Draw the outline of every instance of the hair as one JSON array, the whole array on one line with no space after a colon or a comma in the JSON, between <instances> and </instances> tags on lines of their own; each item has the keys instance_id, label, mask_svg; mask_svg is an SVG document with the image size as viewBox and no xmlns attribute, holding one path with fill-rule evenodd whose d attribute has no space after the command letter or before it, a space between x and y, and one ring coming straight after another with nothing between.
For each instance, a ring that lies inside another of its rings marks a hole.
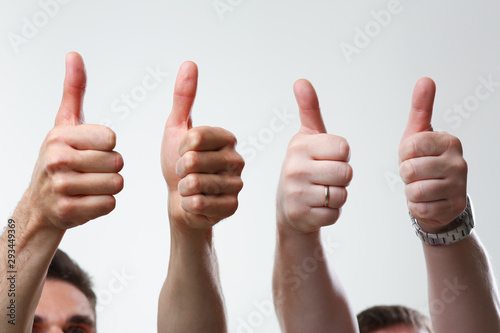
<instances>
[{"instance_id":1,"label":"hair","mask_svg":"<svg viewBox=\"0 0 500 333\"><path fill-rule=\"evenodd\" d=\"M375 330L386 328L400 324L407 324L415 328L426 330L427 332L432 333L431 324L429 318L417 311L401 305L393 305L391 306L375 306L367 309L359 313L357 317L360 333L369 333Z\"/></svg>"},{"instance_id":2,"label":"hair","mask_svg":"<svg viewBox=\"0 0 500 333\"><path fill-rule=\"evenodd\" d=\"M97 300L94 292L92 289L92 283L89 275L64 252L58 248L53 258L48 269L47 275L47 279L57 280L66 282L72 285L81 291L86 296L95 312Z\"/></svg>"}]
</instances>

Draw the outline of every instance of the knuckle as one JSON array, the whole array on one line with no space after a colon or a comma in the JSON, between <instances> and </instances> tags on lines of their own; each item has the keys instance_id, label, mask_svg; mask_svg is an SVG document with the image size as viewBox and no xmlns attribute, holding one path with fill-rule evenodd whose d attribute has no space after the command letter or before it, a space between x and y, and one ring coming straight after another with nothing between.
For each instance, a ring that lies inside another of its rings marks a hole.
<instances>
[{"instance_id":1,"label":"knuckle","mask_svg":"<svg viewBox=\"0 0 500 333\"><path fill-rule=\"evenodd\" d=\"M224 160L225 168L224 168L226 172L228 172L232 174L241 174L242 171L244 166L244 161L240 155L237 152L233 151L233 152L229 154L225 154L223 158Z\"/></svg>"},{"instance_id":2,"label":"knuckle","mask_svg":"<svg viewBox=\"0 0 500 333\"><path fill-rule=\"evenodd\" d=\"M110 212L115 209L116 205L116 200L114 196L108 195L105 203L104 206L106 212L105 214L109 213Z\"/></svg>"},{"instance_id":3,"label":"knuckle","mask_svg":"<svg viewBox=\"0 0 500 333\"><path fill-rule=\"evenodd\" d=\"M116 173L113 177L113 184L114 192L117 193L121 191L124 187L124 179L121 175L117 174Z\"/></svg>"},{"instance_id":4,"label":"knuckle","mask_svg":"<svg viewBox=\"0 0 500 333\"><path fill-rule=\"evenodd\" d=\"M408 138L400 143L398 150L398 153L400 160L404 160L409 156L413 156L415 153L415 146L413 138Z\"/></svg>"},{"instance_id":5,"label":"knuckle","mask_svg":"<svg viewBox=\"0 0 500 333\"><path fill-rule=\"evenodd\" d=\"M105 135L108 145L109 149L113 149L116 145L116 139L117 141L116 134L116 133L108 127L103 127L103 131Z\"/></svg>"},{"instance_id":6,"label":"knuckle","mask_svg":"<svg viewBox=\"0 0 500 333\"><path fill-rule=\"evenodd\" d=\"M103 216L108 214L115 209L116 205L116 200L114 196L110 195L105 195L107 196L103 196L99 209L96 213L97 213L97 216Z\"/></svg>"},{"instance_id":7,"label":"knuckle","mask_svg":"<svg viewBox=\"0 0 500 333\"><path fill-rule=\"evenodd\" d=\"M345 170L344 179L345 179L347 184L349 184L351 181L353 177L353 169L351 165L346 163L345 166Z\"/></svg>"},{"instance_id":8,"label":"knuckle","mask_svg":"<svg viewBox=\"0 0 500 333\"><path fill-rule=\"evenodd\" d=\"M224 139L226 146L233 147L235 147L237 144L237 140L234 134L231 132L223 128L219 127L213 127L212 130L218 135L222 138L224 138Z\"/></svg>"},{"instance_id":9,"label":"knuckle","mask_svg":"<svg viewBox=\"0 0 500 333\"><path fill-rule=\"evenodd\" d=\"M230 132L227 133L229 133L228 136L228 145L231 147L235 147L238 143L238 141L234 134Z\"/></svg>"},{"instance_id":10,"label":"knuckle","mask_svg":"<svg viewBox=\"0 0 500 333\"><path fill-rule=\"evenodd\" d=\"M197 128L193 128L186 133L186 140L190 149L195 149L201 146L201 144L203 141L204 134L205 128L203 127L195 127Z\"/></svg>"},{"instance_id":11,"label":"knuckle","mask_svg":"<svg viewBox=\"0 0 500 333\"><path fill-rule=\"evenodd\" d=\"M458 169L466 175L467 175L468 171L468 165L465 159L461 158L459 161L459 164Z\"/></svg>"},{"instance_id":12,"label":"knuckle","mask_svg":"<svg viewBox=\"0 0 500 333\"><path fill-rule=\"evenodd\" d=\"M59 175L55 175L51 177L51 185L53 193L64 194L68 192L69 183L65 176Z\"/></svg>"},{"instance_id":13,"label":"knuckle","mask_svg":"<svg viewBox=\"0 0 500 333\"><path fill-rule=\"evenodd\" d=\"M242 171L245 165L245 162L243 158L240 154L235 151L234 150L233 159L232 170L239 174L241 174Z\"/></svg>"},{"instance_id":14,"label":"knuckle","mask_svg":"<svg viewBox=\"0 0 500 333\"><path fill-rule=\"evenodd\" d=\"M342 159L346 161L348 161L350 157L350 147L346 139L341 137L337 137L337 139L339 142L339 154Z\"/></svg>"},{"instance_id":15,"label":"knuckle","mask_svg":"<svg viewBox=\"0 0 500 333\"><path fill-rule=\"evenodd\" d=\"M63 141L64 141L64 132L62 128L60 127L56 127L49 131L49 132L46 137L45 142L48 144L59 143Z\"/></svg>"},{"instance_id":16,"label":"knuckle","mask_svg":"<svg viewBox=\"0 0 500 333\"><path fill-rule=\"evenodd\" d=\"M115 152L114 155L114 169L117 173L118 172L122 170L124 166L124 162L123 158L121 154L117 152Z\"/></svg>"},{"instance_id":17,"label":"knuckle","mask_svg":"<svg viewBox=\"0 0 500 333\"><path fill-rule=\"evenodd\" d=\"M447 168L449 172L452 172L457 173L461 175L463 174L467 174L468 170L468 165L466 161L461 157L457 157L459 158L455 158L447 164L448 168Z\"/></svg>"},{"instance_id":18,"label":"knuckle","mask_svg":"<svg viewBox=\"0 0 500 333\"><path fill-rule=\"evenodd\" d=\"M426 203L418 203L410 202L409 201L408 206L410 212L417 220L422 218L426 218L429 214L429 205Z\"/></svg>"},{"instance_id":19,"label":"knuckle","mask_svg":"<svg viewBox=\"0 0 500 333\"><path fill-rule=\"evenodd\" d=\"M341 214L342 210L341 208L335 208L331 209L331 214L330 218L323 226L327 225L331 225L336 223L339 218Z\"/></svg>"},{"instance_id":20,"label":"knuckle","mask_svg":"<svg viewBox=\"0 0 500 333\"><path fill-rule=\"evenodd\" d=\"M418 136L417 134L414 139L414 152L419 155L432 155L435 149L435 142L432 138L427 135L422 135ZM418 133L421 134L427 134L425 133Z\"/></svg>"},{"instance_id":21,"label":"knuckle","mask_svg":"<svg viewBox=\"0 0 500 333\"><path fill-rule=\"evenodd\" d=\"M292 154L295 154L302 153L307 147L306 143L297 136L299 135L297 135L293 137L289 144L288 148L288 152Z\"/></svg>"},{"instance_id":22,"label":"knuckle","mask_svg":"<svg viewBox=\"0 0 500 333\"><path fill-rule=\"evenodd\" d=\"M298 221L302 220L306 215L307 217L307 211L303 206L299 205L292 205L292 206L288 208L287 216L290 221Z\"/></svg>"},{"instance_id":23,"label":"knuckle","mask_svg":"<svg viewBox=\"0 0 500 333\"><path fill-rule=\"evenodd\" d=\"M416 182L414 186L412 187L414 188L413 192L413 196L416 201L424 201L425 199L425 194L427 190L425 187L426 187L423 182L419 181L421 182Z\"/></svg>"},{"instance_id":24,"label":"knuckle","mask_svg":"<svg viewBox=\"0 0 500 333\"><path fill-rule=\"evenodd\" d=\"M184 165L185 168L188 172L193 170L194 169L199 165L200 161L199 157L197 153L193 151L189 151L185 153L183 157Z\"/></svg>"},{"instance_id":25,"label":"knuckle","mask_svg":"<svg viewBox=\"0 0 500 333\"><path fill-rule=\"evenodd\" d=\"M399 172L402 179L404 183L409 183L411 180L416 179L416 172L413 161L411 160L406 160L401 163L399 168Z\"/></svg>"},{"instance_id":26,"label":"knuckle","mask_svg":"<svg viewBox=\"0 0 500 333\"><path fill-rule=\"evenodd\" d=\"M414 182L405 186L405 193L407 198L412 201L418 202L425 201L424 195L425 191L424 186L421 182Z\"/></svg>"},{"instance_id":27,"label":"knuckle","mask_svg":"<svg viewBox=\"0 0 500 333\"><path fill-rule=\"evenodd\" d=\"M345 187L343 187L339 189L336 189L335 194L332 199L333 208L338 208L343 206L347 200L347 191Z\"/></svg>"},{"instance_id":28,"label":"knuckle","mask_svg":"<svg viewBox=\"0 0 500 333\"><path fill-rule=\"evenodd\" d=\"M227 198L228 206L228 216L233 215L236 211L238 207L239 203L237 197L238 196L231 196Z\"/></svg>"},{"instance_id":29,"label":"knuckle","mask_svg":"<svg viewBox=\"0 0 500 333\"><path fill-rule=\"evenodd\" d=\"M210 195L217 195L221 193L224 186L224 184L220 184L216 182L209 182L203 186L203 193Z\"/></svg>"},{"instance_id":30,"label":"knuckle","mask_svg":"<svg viewBox=\"0 0 500 333\"><path fill-rule=\"evenodd\" d=\"M286 199L287 200L293 202L301 202L301 197L302 199L305 191L301 187L300 188L293 186L288 186L286 187L285 187L283 192ZM295 204L291 204L292 207L296 206Z\"/></svg>"},{"instance_id":31,"label":"knuckle","mask_svg":"<svg viewBox=\"0 0 500 333\"><path fill-rule=\"evenodd\" d=\"M346 203L348 196L348 192L346 188L342 188L341 191L339 200L340 206L342 206Z\"/></svg>"},{"instance_id":32,"label":"knuckle","mask_svg":"<svg viewBox=\"0 0 500 333\"><path fill-rule=\"evenodd\" d=\"M455 213L454 215L457 216L459 215L463 212L466 207L467 203L466 195L461 195L461 196L452 202L452 208Z\"/></svg>"},{"instance_id":33,"label":"knuckle","mask_svg":"<svg viewBox=\"0 0 500 333\"><path fill-rule=\"evenodd\" d=\"M303 166L304 165L294 163L290 163L284 167L282 172L285 179L298 179L296 180L305 179L309 179L309 175L307 171Z\"/></svg>"},{"instance_id":34,"label":"knuckle","mask_svg":"<svg viewBox=\"0 0 500 333\"><path fill-rule=\"evenodd\" d=\"M197 196L193 196L190 201L190 207L193 212L200 213L204 211L206 204L205 200L206 201L204 197L200 195L195 195Z\"/></svg>"},{"instance_id":35,"label":"knuckle","mask_svg":"<svg viewBox=\"0 0 500 333\"><path fill-rule=\"evenodd\" d=\"M238 177L237 181L236 179L235 189L238 194L243 188L244 184L244 183L241 178Z\"/></svg>"},{"instance_id":36,"label":"knuckle","mask_svg":"<svg viewBox=\"0 0 500 333\"><path fill-rule=\"evenodd\" d=\"M185 177L185 182L187 190L191 193L196 192L198 192L201 185L201 180L199 175L194 174L190 174Z\"/></svg>"},{"instance_id":37,"label":"knuckle","mask_svg":"<svg viewBox=\"0 0 500 333\"><path fill-rule=\"evenodd\" d=\"M56 213L59 218L65 221L72 219L72 217L74 213L75 207L73 201L66 197L62 197L57 201L56 208Z\"/></svg>"},{"instance_id":38,"label":"knuckle","mask_svg":"<svg viewBox=\"0 0 500 333\"><path fill-rule=\"evenodd\" d=\"M448 137L448 146L451 150L459 152L461 155L463 151L461 142L457 137L450 135Z\"/></svg>"},{"instance_id":39,"label":"knuckle","mask_svg":"<svg viewBox=\"0 0 500 333\"><path fill-rule=\"evenodd\" d=\"M61 152L51 152L46 158L46 169L49 173L53 173L61 169L61 168L69 166L71 164L69 155L68 154L64 154Z\"/></svg>"}]
</instances>

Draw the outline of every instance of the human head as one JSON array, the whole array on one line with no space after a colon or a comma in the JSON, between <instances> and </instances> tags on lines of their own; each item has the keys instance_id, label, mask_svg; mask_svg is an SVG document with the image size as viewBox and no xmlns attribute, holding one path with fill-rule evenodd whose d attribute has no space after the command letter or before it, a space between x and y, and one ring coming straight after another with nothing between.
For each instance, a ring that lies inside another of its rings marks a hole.
<instances>
[{"instance_id":1,"label":"human head","mask_svg":"<svg viewBox=\"0 0 500 333\"><path fill-rule=\"evenodd\" d=\"M88 274L81 269L67 254L58 249L48 269L46 279L40 300L35 312L34 328L33 332L43 331L44 333L50 326L54 332L87 333L94 333L96 330L95 326L96 320L96 296L92 289L92 285Z\"/></svg>"},{"instance_id":2,"label":"human head","mask_svg":"<svg viewBox=\"0 0 500 333\"><path fill-rule=\"evenodd\" d=\"M429 318L417 311L401 305L394 305L390 306L374 306L363 311L357 315L360 333L370 333L379 331L395 327L399 325L399 327L405 327L414 328L415 331L419 331L427 333L432 333L431 326Z\"/></svg>"}]
</instances>

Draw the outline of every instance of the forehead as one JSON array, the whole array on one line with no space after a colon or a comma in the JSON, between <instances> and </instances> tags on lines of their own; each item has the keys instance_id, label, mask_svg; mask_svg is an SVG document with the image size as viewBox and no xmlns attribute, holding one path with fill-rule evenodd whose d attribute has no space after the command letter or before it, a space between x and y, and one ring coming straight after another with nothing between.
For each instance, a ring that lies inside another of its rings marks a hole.
<instances>
[{"instance_id":1,"label":"forehead","mask_svg":"<svg viewBox=\"0 0 500 333\"><path fill-rule=\"evenodd\" d=\"M72 316L86 316L95 322L95 315L94 310L86 296L77 288L69 283L64 281L48 279L45 282L40 300L35 312L35 315L42 318L46 322L57 324L65 324Z\"/></svg>"},{"instance_id":2,"label":"forehead","mask_svg":"<svg viewBox=\"0 0 500 333\"><path fill-rule=\"evenodd\" d=\"M399 324L390 327L370 332L371 333L427 333L426 331L416 328L412 327L411 325L403 324Z\"/></svg>"}]
</instances>

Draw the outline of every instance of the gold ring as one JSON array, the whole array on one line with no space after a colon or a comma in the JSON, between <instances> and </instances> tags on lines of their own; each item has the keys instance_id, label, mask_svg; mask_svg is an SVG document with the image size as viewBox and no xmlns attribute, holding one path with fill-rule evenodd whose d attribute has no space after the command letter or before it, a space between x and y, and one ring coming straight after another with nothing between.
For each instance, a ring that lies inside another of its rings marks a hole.
<instances>
[{"instance_id":1,"label":"gold ring","mask_svg":"<svg viewBox=\"0 0 500 333\"><path fill-rule=\"evenodd\" d=\"M325 196L324 207L328 207L330 195L329 188L329 186L325 185L324 184L325 190Z\"/></svg>"}]
</instances>

